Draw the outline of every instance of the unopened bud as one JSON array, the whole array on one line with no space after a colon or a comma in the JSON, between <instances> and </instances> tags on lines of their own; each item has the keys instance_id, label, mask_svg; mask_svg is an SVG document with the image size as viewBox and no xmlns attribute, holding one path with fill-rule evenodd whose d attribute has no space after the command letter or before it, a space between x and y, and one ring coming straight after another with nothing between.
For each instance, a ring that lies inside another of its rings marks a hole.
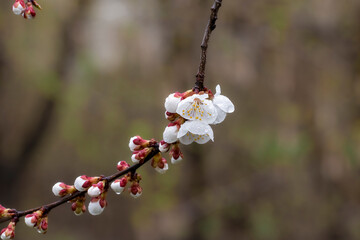
<instances>
[{"instance_id":1,"label":"unopened bud","mask_svg":"<svg viewBox=\"0 0 360 240\"><path fill-rule=\"evenodd\" d=\"M15 211L12 209L6 208L0 204L0 218L12 217L14 215Z\"/></svg>"},{"instance_id":2,"label":"unopened bud","mask_svg":"<svg viewBox=\"0 0 360 240\"><path fill-rule=\"evenodd\" d=\"M94 184L89 188L87 192L90 197L97 197L102 193L104 192L105 181L101 181L96 184Z\"/></svg>"},{"instance_id":3,"label":"unopened bud","mask_svg":"<svg viewBox=\"0 0 360 240\"><path fill-rule=\"evenodd\" d=\"M145 140L139 136L135 136L131 138L130 137L129 146L129 147L131 151L138 151L144 148L149 146L150 141L146 140Z\"/></svg>"},{"instance_id":4,"label":"unopened bud","mask_svg":"<svg viewBox=\"0 0 360 240\"><path fill-rule=\"evenodd\" d=\"M75 188L79 191L84 191L88 189L91 185L96 183L98 182L100 178L98 177L89 177L85 175L84 175L77 177L74 183Z\"/></svg>"},{"instance_id":5,"label":"unopened bud","mask_svg":"<svg viewBox=\"0 0 360 240\"><path fill-rule=\"evenodd\" d=\"M175 164L179 162L183 159L183 155L179 147L179 144L174 144L171 149L170 152L170 156L172 156L171 160L172 164Z\"/></svg>"},{"instance_id":6,"label":"unopened bud","mask_svg":"<svg viewBox=\"0 0 360 240\"><path fill-rule=\"evenodd\" d=\"M168 143L163 140L162 140L159 145L159 148L160 152L164 152L163 153L168 151L171 145L171 144Z\"/></svg>"},{"instance_id":7,"label":"unopened bud","mask_svg":"<svg viewBox=\"0 0 360 240\"><path fill-rule=\"evenodd\" d=\"M31 19L35 17L36 16L36 12L34 10L31 2L27 2L27 3L26 7L24 11L22 11L22 16L26 19Z\"/></svg>"},{"instance_id":8,"label":"unopened bud","mask_svg":"<svg viewBox=\"0 0 360 240\"><path fill-rule=\"evenodd\" d=\"M143 150L133 152L133 154L131 158L134 163L136 163L143 162L145 158L146 158L151 151L151 149L149 148L146 148L142 149Z\"/></svg>"},{"instance_id":9,"label":"unopened bud","mask_svg":"<svg viewBox=\"0 0 360 240\"><path fill-rule=\"evenodd\" d=\"M111 185L111 189L117 194L121 194L123 191L128 181L127 177L124 177L120 179L116 179Z\"/></svg>"},{"instance_id":10,"label":"unopened bud","mask_svg":"<svg viewBox=\"0 0 360 240\"><path fill-rule=\"evenodd\" d=\"M170 123L165 129L163 133L163 138L165 142L169 143L173 143L177 141L178 140L177 136L180 126L176 123Z\"/></svg>"},{"instance_id":11,"label":"unopened bud","mask_svg":"<svg viewBox=\"0 0 360 240\"><path fill-rule=\"evenodd\" d=\"M156 171L162 174L166 172L168 170L168 166L167 162L165 158L162 158L157 164L157 166L155 168Z\"/></svg>"},{"instance_id":12,"label":"unopened bud","mask_svg":"<svg viewBox=\"0 0 360 240\"><path fill-rule=\"evenodd\" d=\"M29 227L35 227L38 223L39 219L42 217L43 213L43 211L41 210L37 210L39 211L36 211L31 214L26 215L24 219L25 220L25 224Z\"/></svg>"},{"instance_id":13,"label":"unopened bud","mask_svg":"<svg viewBox=\"0 0 360 240\"><path fill-rule=\"evenodd\" d=\"M12 10L14 14L19 15L25 10L26 6L24 0L16 0L12 7Z\"/></svg>"},{"instance_id":14,"label":"unopened bud","mask_svg":"<svg viewBox=\"0 0 360 240\"><path fill-rule=\"evenodd\" d=\"M102 197L95 197L97 198L92 198L89 204L88 209L89 213L92 215L98 215L102 213L107 204L106 200Z\"/></svg>"},{"instance_id":15,"label":"unopened bud","mask_svg":"<svg viewBox=\"0 0 360 240\"><path fill-rule=\"evenodd\" d=\"M130 195L135 198L136 198L140 197L142 193L142 189L138 182L133 182L130 188Z\"/></svg>"},{"instance_id":16,"label":"unopened bud","mask_svg":"<svg viewBox=\"0 0 360 240\"><path fill-rule=\"evenodd\" d=\"M71 209L74 213L76 216L80 216L81 215L86 211L85 200L86 199L84 195L82 195L77 198L76 199L71 205Z\"/></svg>"},{"instance_id":17,"label":"unopened bud","mask_svg":"<svg viewBox=\"0 0 360 240\"><path fill-rule=\"evenodd\" d=\"M166 110L167 111L171 113L176 113L176 110L178 105L181 100L182 94L178 92L170 94L167 98L166 98L164 106Z\"/></svg>"},{"instance_id":18,"label":"unopened bud","mask_svg":"<svg viewBox=\"0 0 360 240\"><path fill-rule=\"evenodd\" d=\"M120 171L122 171L130 167L130 165L125 161L119 161L117 165L117 169Z\"/></svg>"},{"instance_id":19,"label":"unopened bud","mask_svg":"<svg viewBox=\"0 0 360 240\"><path fill-rule=\"evenodd\" d=\"M55 196L59 196L62 197L67 195L70 194L74 193L76 190L75 186L67 185L66 184L62 182L59 182L55 184L54 185L52 189L52 190Z\"/></svg>"},{"instance_id":20,"label":"unopened bud","mask_svg":"<svg viewBox=\"0 0 360 240\"><path fill-rule=\"evenodd\" d=\"M2 240L13 239L15 235L15 231L16 221L14 221L12 220L8 225L7 227L2 229L0 233L0 236Z\"/></svg>"},{"instance_id":21,"label":"unopened bud","mask_svg":"<svg viewBox=\"0 0 360 240\"><path fill-rule=\"evenodd\" d=\"M48 217L46 216L44 217L43 217L37 227L37 231L40 233L45 234L47 232L48 226Z\"/></svg>"}]
</instances>

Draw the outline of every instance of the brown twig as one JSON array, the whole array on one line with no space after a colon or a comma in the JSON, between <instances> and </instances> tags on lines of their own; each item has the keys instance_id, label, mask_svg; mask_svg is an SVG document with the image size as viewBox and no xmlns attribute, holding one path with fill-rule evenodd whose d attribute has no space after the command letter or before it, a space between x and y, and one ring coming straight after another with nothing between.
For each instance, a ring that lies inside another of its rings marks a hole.
<instances>
[{"instance_id":1,"label":"brown twig","mask_svg":"<svg viewBox=\"0 0 360 240\"><path fill-rule=\"evenodd\" d=\"M34 212L42 208L46 209L48 212L54 208L55 208L67 202L80 196L81 195L86 193L86 191L81 191L83 192L76 191L76 192L68 196L64 197L59 200L45 205L30 209L22 211L18 211L14 209L15 213L14 217L15 216L19 218L25 216ZM122 171L118 172L106 177L104 177L104 180L107 180L109 183L122 176L130 172L134 172L143 165L151 159L158 153L160 152L158 146L159 145L154 145L152 150L149 154L144 160L144 161L133 165L130 167ZM5 222L11 219L10 217L8 218L4 218L0 219L0 223Z\"/></svg>"},{"instance_id":2,"label":"brown twig","mask_svg":"<svg viewBox=\"0 0 360 240\"><path fill-rule=\"evenodd\" d=\"M216 20L218 19L217 15L220 8L222 4L222 0L215 0L213 6L211 7L211 11L210 18L206 27L201 46L200 64L196 76L196 80L194 90L196 92L204 90L205 67L206 65L206 57L209 39L210 39L211 32L216 28Z\"/></svg>"}]
</instances>

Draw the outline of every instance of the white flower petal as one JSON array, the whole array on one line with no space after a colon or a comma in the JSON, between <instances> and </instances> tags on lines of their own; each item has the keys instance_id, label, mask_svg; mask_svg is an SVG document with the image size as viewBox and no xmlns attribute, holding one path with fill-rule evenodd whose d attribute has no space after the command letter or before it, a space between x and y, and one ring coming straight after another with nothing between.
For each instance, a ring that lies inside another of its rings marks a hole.
<instances>
[{"instance_id":1,"label":"white flower petal","mask_svg":"<svg viewBox=\"0 0 360 240\"><path fill-rule=\"evenodd\" d=\"M169 126L166 127L163 133L163 138L165 142L169 143L173 143L177 141L177 139L178 129L176 125L172 126L169 127Z\"/></svg>"},{"instance_id":2,"label":"white flower petal","mask_svg":"<svg viewBox=\"0 0 360 240\"><path fill-rule=\"evenodd\" d=\"M194 142L194 134L188 133L186 135L181 137L180 139L179 137L180 142L185 145L188 145Z\"/></svg>"},{"instance_id":3,"label":"white flower petal","mask_svg":"<svg viewBox=\"0 0 360 240\"><path fill-rule=\"evenodd\" d=\"M214 138L213 131L209 125L205 123L198 121L186 121L181 127L178 136L181 143L186 145L190 144L194 141L195 141L200 144L203 144L207 142L211 139L212 141Z\"/></svg>"},{"instance_id":4,"label":"white flower petal","mask_svg":"<svg viewBox=\"0 0 360 240\"><path fill-rule=\"evenodd\" d=\"M215 96L213 100L214 105L215 105L221 109L223 111L227 113L231 113L234 112L235 109L233 104L230 100L230 99L225 96L221 95L217 96Z\"/></svg>"},{"instance_id":5,"label":"white flower petal","mask_svg":"<svg viewBox=\"0 0 360 240\"><path fill-rule=\"evenodd\" d=\"M215 106L217 110L217 114L218 112L216 120L212 123L214 124L218 124L224 121L225 118L227 114L218 107L215 105Z\"/></svg>"},{"instance_id":6,"label":"white flower petal","mask_svg":"<svg viewBox=\"0 0 360 240\"><path fill-rule=\"evenodd\" d=\"M210 139L211 138L207 135L197 135L195 139L194 140L195 142L199 144L203 144L207 143Z\"/></svg>"},{"instance_id":7,"label":"white flower petal","mask_svg":"<svg viewBox=\"0 0 360 240\"><path fill-rule=\"evenodd\" d=\"M164 106L165 106L166 111L173 113L175 113L178 105L181 100L181 98L179 97L175 97L175 93L170 94L167 98L166 98Z\"/></svg>"},{"instance_id":8,"label":"white flower petal","mask_svg":"<svg viewBox=\"0 0 360 240\"><path fill-rule=\"evenodd\" d=\"M207 124L199 121L186 121L182 126L190 132L197 135L204 135L208 134L212 136L213 136L213 131L210 126L210 125Z\"/></svg>"},{"instance_id":9,"label":"white flower petal","mask_svg":"<svg viewBox=\"0 0 360 240\"><path fill-rule=\"evenodd\" d=\"M219 83L216 87L216 92L214 96L219 96L221 93L221 89Z\"/></svg>"}]
</instances>

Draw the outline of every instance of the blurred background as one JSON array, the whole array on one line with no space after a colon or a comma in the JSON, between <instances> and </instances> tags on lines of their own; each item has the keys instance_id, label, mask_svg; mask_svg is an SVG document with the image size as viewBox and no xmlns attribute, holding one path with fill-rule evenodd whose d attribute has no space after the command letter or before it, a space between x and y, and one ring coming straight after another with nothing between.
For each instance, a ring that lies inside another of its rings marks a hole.
<instances>
[{"instance_id":1,"label":"blurred background","mask_svg":"<svg viewBox=\"0 0 360 240\"><path fill-rule=\"evenodd\" d=\"M205 85L214 90L217 84L221 85L223 94L232 100L236 109L222 124L214 126L215 142L201 145L182 146L185 158L181 165L172 165L165 175L157 174L149 165L141 168L143 195L134 201L129 195L108 193L109 205L102 215L95 217L88 214L76 218L67 204L57 208L50 213L48 232L44 237L20 221L16 230L16 239L80 240L91 239L240 239L244 240L281 239L304 240L360 239L360 0L224 0L215 31L210 39ZM161 140L167 121L164 117L164 99L174 91L184 91L193 87L199 61L200 45L213 0L68 0L48 1L38 0L44 10L38 11L36 19L27 21L11 12L12 1L0 1L0 203L7 207L23 210L56 200L51 191L53 184L60 180L71 185L78 175L109 175L116 171L116 163L120 160L130 161L129 138L135 135Z\"/></svg>"}]
</instances>

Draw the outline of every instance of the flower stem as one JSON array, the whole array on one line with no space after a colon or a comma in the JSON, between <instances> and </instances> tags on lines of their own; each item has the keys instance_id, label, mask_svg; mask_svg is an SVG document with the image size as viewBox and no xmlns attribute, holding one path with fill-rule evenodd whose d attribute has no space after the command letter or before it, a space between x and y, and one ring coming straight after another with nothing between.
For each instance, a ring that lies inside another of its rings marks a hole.
<instances>
[{"instance_id":1,"label":"flower stem","mask_svg":"<svg viewBox=\"0 0 360 240\"><path fill-rule=\"evenodd\" d=\"M222 4L222 0L215 0L213 6L211 7L211 11L210 18L206 27L201 45L200 65L199 66L198 71L196 75L196 79L195 86L193 90L197 92L199 91L203 91L205 87L204 88L205 69L208 44L210 37L211 33L216 27L216 22L219 9L220 8Z\"/></svg>"}]
</instances>

